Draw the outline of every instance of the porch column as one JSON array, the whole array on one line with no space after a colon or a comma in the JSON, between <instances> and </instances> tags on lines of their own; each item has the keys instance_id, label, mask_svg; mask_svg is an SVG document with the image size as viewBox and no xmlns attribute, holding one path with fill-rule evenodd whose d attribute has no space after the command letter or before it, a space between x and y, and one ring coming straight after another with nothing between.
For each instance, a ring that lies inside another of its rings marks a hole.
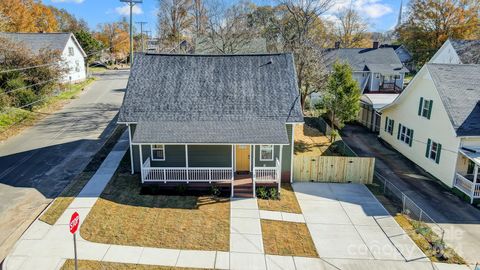
<instances>
[{"instance_id":1,"label":"porch column","mask_svg":"<svg viewBox=\"0 0 480 270\"><path fill-rule=\"evenodd\" d=\"M282 175L282 168L283 162L282 164L283 150L283 145L281 145L280 148L280 154L279 158L280 156L279 163L280 168L279 171L279 177L278 181L279 179L278 186L278 193L280 194L281 187Z\"/></svg>"},{"instance_id":2,"label":"porch column","mask_svg":"<svg viewBox=\"0 0 480 270\"><path fill-rule=\"evenodd\" d=\"M475 192L477 182L478 174L478 169L479 171L478 167L480 167L475 163L474 169L474 173L472 189L471 194L471 204L473 204L473 203Z\"/></svg>"},{"instance_id":3,"label":"porch column","mask_svg":"<svg viewBox=\"0 0 480 270\"><path fill-rule=\"evenodd\" d=\"M132 147L132 141L130 125L128 123L127 125L129 137L129 149L130 153L131 167L131 173L133 176L134 172L134 163Z\"/></svg>"},{"instance_id":4,"label":"porch column","mask_svg":"<svg viewBox=\"0 0 480 270\"><path fill-rule=\"evenodd\" d=\"M185 160L186 164L185 162L186 166L186 178L188 184L189 177L189 173L188 169L189 167L188 152L188 144L185 144Z\"/></svg>"},{"instance_id":5,"label":"porch column","mask_svg":"<svg viewBox=\"0 0 480 270\"><path fill-rule=\"evenodd\" d=\"M290 183L294 182L293 181L293 172L294 154L294 140L295 124L292 124L292 128L291 143L291 156L290 173Z\"/></svg>"},{"instance_id":6,"label":"porch column","mask_svg":"<svg viewBox=\"0 0 480 270\"><path fill-rule=\"evenodd\" d=\"M253 191L253 197L256 198L256 186L255 179L256 181L255 170L255 154L256 148L255 150L256 145L253 145L252 162L252 175Z\"/></svg>"},{"instance_id":7,"label":"porch column","mask_svg":"<svg viewBox=\"0 0 480 270\"><path fill-rule=\"evenodd\" d=\"M234 158L235 156L235 152L234 154L235 149L235 145L233 143L231 146L231 165L232 169L231 173L231 196L233 199L234 193L234 180L235 162Z\"/></svg>"},{"instance_id":8,"label":"porch column","mask_svg":"<svg viewBox=\"0 0 480 270\"><path fill-rule=\"evenodd\" d=\"M142 144L139 144L139 148L140 162L140 166L141 178L143 184L144 182L143 167L143 161L142 148Z\"/></svg>"}]
</instances>

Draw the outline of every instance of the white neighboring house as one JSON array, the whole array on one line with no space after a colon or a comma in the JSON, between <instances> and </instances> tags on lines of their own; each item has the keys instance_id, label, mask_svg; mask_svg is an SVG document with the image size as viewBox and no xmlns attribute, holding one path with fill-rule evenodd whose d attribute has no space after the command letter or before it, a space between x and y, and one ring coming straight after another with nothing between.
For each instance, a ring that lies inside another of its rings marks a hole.
<instances>
[{"instance_id":1,"label":"white neighboring house","mask_svg":"<svg viewBox=\"0 0 480 270\"><path fill-rule=\"evenodd\" d=\"M382 108L380 137L405 156L448 186L456 188L470 197L472 201L480 198L480 178L479 174L480 158L480 83L480 65L436 64L428 63L419 72L412 81L393 103Z\"/></svg>"},{"instance_id":2,"label":"white neighboring house","mask_svg":"<svg viewBox=\"0 0 480 270\"><path fill-rule=\"evenodd\" d=\"M431 59L429 63L460 64L480 64L480 40L458 40L448 39L440 48L436 53Z\"/></svg>"},{"instance_id":3,"label":"white neighboring house","mask_svg":"<svg viewBox=\"0 0 480 270\"><path fill-rule=\"evenodd\" d=\"M61 80L63 82L79 82L86 79L86 70L85 61L86 55L82 48L72 33L0 33L0 38L5 38L15 43L21 43L27 47L34 54L38 54L42 49L59 50L62 54L62 62L61 64L68 68L68 71Z\"/></svg>"}]
</instances>

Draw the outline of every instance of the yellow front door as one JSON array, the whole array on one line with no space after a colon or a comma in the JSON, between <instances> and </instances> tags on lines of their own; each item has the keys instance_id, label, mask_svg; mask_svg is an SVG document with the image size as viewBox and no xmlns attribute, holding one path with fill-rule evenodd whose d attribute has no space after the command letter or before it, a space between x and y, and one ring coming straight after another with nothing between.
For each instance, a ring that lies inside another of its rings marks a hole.
<instances>
[{"instance_id":1,"label":"yellow front door","mask_svg":"<svg viewBox=\"0 0 480 270\"><path fill-rule=\"evenodd\" d=\"M236 171L249 171L250 167L250 145L236 145Z\"/></svg>"}]
</instances>

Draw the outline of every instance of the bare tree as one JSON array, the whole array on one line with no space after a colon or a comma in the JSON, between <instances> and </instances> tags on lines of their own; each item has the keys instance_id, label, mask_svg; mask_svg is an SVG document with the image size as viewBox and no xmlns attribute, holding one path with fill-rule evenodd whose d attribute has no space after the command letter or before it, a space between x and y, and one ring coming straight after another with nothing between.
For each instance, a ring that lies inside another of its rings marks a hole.
<instances>
[{"instance_id":1,"label":"bare tree","mask_svg":"<svg viewBox=\"0 0 480 270\"><path fill-rule=\"evenodd\" d=\"M347 48L362 47L370 45L370 35L368 32L368 26L363 20L356 10L355 11L352 7L341 10L337 15L339 22L335 30L335 35L336 41L340 42L341 47Z\"/></svg>"},{"instance_id":2,"label":"bare tree","mask_svg":"<svg viewBox=\"0 0 480 270\"><path fill-rule=\"evenodd\" d=\"M193 0L193 3L191 8L191 12L193 19L193 30L195 37L204 34L207 26L207 10L202 0Z\"/></svg>"},{"instance_id":3,"label":"bare tree","mask_svg":"<svg viewBox=\"0 0 480 270\"><path fill-rule=\"evenodd\" d=\"M211 3L208 11L207 30L204 38L200 41L200 45L210 51L225 54L232 54L237 53L247 46L256 35L255 30L249 27L248 20L248 16L253 10L253 4L247 1L243 1L236 5L226 8L224 4L217 1Z\"/></svg>"},{"instance_id":4,"label":"bare tree","mask_svg":"<svg viewBox=\"0 0 480 270\"><path fill-rule=\"evenodd\" d=\"M185 37L186 33L190 28L192 24L192 18L190 12L192 5L192 0L159 0L158 25L158 33L160 33L160 38L162 42L166 43L170 46L176 46Z\"/></svg>"},{"instance_id":5,"label":"bare tree","mask_svg":"<svg viewBox=\"0 0 480 270\"><path fill-rule=\"evenodd\" d=\"M326 41L325 39L320 38L322 34L322 25L320 16L330 9L334 0L282 0L281 5L285 11L284 18L279 26L282 36L284 44L284 49L294 52L298 85L300 92L300 97L302 108L304 108L306 99L311 93L320 91L324 87L325 77L327 73L324 65L322 59L321 49Z\"/></svg>"}]
</instances>

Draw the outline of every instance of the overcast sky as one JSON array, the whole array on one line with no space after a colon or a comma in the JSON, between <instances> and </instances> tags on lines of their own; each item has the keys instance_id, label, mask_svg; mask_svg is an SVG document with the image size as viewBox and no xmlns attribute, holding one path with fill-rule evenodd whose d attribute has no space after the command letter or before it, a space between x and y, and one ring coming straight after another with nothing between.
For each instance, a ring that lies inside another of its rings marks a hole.
<instances>
[{"instance_id":1,"label":"overcast sky","mask_svg":"<svg viewBox=\"0 0 480 270\"><path fill-rule=\"evenodd\" d=\"M45 4L52 5L59 8L64 8L77 17L85 19L89 25L94 30L99 23L116 21L129 14L129 9L127 5L117 0L44 0ZM364 18L368 22L371 31L376 31L383 32L392 29L397 20L400 4L400 0L337 0L334 6L325 17L331 20L335 20L335 12L343 7L346 7L351 4ZM158 5L158 0L144 0L143 3L134 7L134 22L143 21L148 22L146 29L152 31L156 31L156 13ZM251 0L258 5L267 5L275 4L274 0ZM234 3L234 0L224 0L230 3Z\"/></svg>"}]
</instances>

